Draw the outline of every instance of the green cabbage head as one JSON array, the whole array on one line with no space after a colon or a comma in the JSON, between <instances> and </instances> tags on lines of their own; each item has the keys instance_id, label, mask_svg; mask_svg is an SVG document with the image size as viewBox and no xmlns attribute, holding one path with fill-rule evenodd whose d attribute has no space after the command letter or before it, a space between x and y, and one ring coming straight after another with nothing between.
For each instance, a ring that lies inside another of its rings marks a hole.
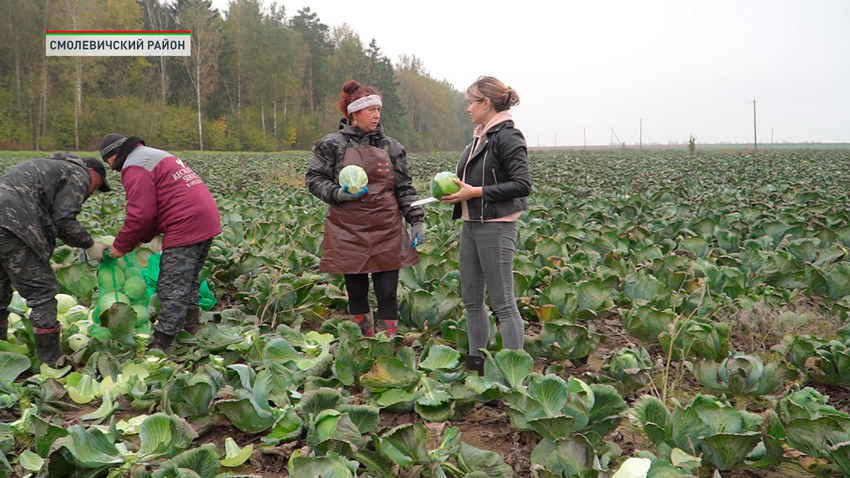
<instances>
[{"instance_id":1,"label":"green cabbage head","mask_svg":"<svg viewBox=\"0 0 850 478\"><path fill-rule=\"evenodd\" d=\"M460 178L455 173L444 171L436 174L432 179L430 185L431 195L436 198L439 199L446 195L457 193L460 189L460 186L453 181Z\"/></svg>"},{"instance_id":2,"label":"green cabbage head","mask_svg":"<svg viewBox=\"0 0 850 478\"><path fill-rule=\"evenodd\" d=\"M339 175L339 181L341 186L349 186L348 192L352 194L358 194L362 188L366 187L368 183L368 175L362 167L355 165L349 165L342 168Z\"/></svg>"}]
</instances>

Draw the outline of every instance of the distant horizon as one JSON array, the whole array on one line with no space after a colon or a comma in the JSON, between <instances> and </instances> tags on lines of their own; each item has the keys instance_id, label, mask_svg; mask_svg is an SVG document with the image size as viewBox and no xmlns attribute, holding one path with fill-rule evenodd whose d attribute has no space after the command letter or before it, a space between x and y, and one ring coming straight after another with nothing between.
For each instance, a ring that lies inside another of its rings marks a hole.
<instances>
[{"instance_id":1,"label":"distant horizon","mask_svg":"<svg viewBox=\"0 0 850 478\"><path fill-rule=\"evenodd\" d=\"M850 141L842 142L831 142L803 141L797 142L784 141L780 142L758 142L758 146L779 146L802 145L846 145L850 146ZM683 145L687 146L689 142L680 142L670 141L665 143L657 142L629 143L624 144L629 147L642 145L645 146L674 146ZM698 145L739 145L744 146L748 145L752 146L754 142L730 142L726 141L712 142L708 142L694 141ZM625 143L612 143L608 144L589 144L586 146L605 147L620 147ZM559 145L541 146L539 147L548 147L575 146L573 145ZM533 146L529 142L529 147Z\"/></svg>"},{"instance_id":2,"label":"distant horizon","mask_svg":"<svg viewBox=\"0 0 850 478\"><path fill-rule=\"evenodd\" d=\"M687 149L688 143L663 144L657 143L645 143L641 145L628 143L624 146L620 144L603 145L599 144L577 145L555 145L540 146L528 144L528 151L557 151L561 150L576 151L586 150L601 151L610 151L625 150L629 151L650 150L670 150ZM787 142L783 143L758 143L759 150L781 149L786 150L791 149L850 150L850 142L804 142L796 143ZM223 153L228 154L240 153L251 154L283 154L305 152L311 151L304 149L291 149L279 151L223 150L194 150L176 149L174 153L186 153L184 152L207 154ZM696 142L696 152L699 153L701 149L727 149L741 151L754 151L753 143L731 143L727 142L713 143L706 143ZM0 157L8 157L16 154L31 155L39 155L59 150L17 150L0 148ZM75 153L91 153L95 156L99 155L98 151L75 150L65 149ZM428 153L424 150L420 151L412 150L411 153ZM444 152L452 152L461 150L437 150Z\"/></svg>"},{"instance_id":3,"label":"distant horizon","mask_svg":"<svg viewBox=\"0 0 850 478\"><path fill-rule=\"evenodd\" d=\"M528 145L528 151L586 150L609 151L621 150L636 151L642 149L647 150L688 149L688 142L682 143L645 143L641 145L637 143L618 144L602 145L570 145L544 146ZM793 149L805 150L810 149L828 150L832 149L839 150L850 149L850 142L801 142L797 143L786 142L782 143L758 143L758 150L765 150L780 149L784 150ZM702 148L714 150L721 149L755 151L753 143L732 143L728 142L708 143L696 142L696 153Z\"/></svg>"}]
</instances>

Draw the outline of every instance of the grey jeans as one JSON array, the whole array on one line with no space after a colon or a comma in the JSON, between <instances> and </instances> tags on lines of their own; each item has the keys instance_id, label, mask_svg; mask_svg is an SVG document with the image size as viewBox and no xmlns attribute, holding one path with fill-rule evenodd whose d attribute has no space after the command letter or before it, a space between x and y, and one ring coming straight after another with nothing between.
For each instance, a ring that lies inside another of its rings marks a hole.
<instances>
[{"instance_id":1,"label":"grey jeans","mask_svg":"<svg viewBox=\"0 0 850 478\"><path fill-rule=\"evenodd\" d=\"M479 348L487 348L490 338L489 312L485 304L485 286L489 293L493 311L498 319L502 337L502 344L505 349L522 349L524 344L524 329L522 319L515 300L513 278L513 262L517 238L517 224L513 222L480 222L465 221L461 229L459 266L462 299L467 311L467 328L469 340L469 355L480 356Z\"/></svg>"}]
</instances>

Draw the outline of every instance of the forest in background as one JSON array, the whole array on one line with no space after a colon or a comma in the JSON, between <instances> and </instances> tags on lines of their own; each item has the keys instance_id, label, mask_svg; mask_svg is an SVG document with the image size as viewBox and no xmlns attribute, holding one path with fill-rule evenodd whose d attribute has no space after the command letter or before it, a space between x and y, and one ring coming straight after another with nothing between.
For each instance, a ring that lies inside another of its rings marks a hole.
<instances>
[{"instance_id":1,"label":"forest in background","mask_svg":"<svg viewBox=\"0 0 850 478\"><path fill-rule=\"evenodd\" d=\"M327 26L308 6L291 15L283 5L256 0L231 0L227 12L217 11L208 0L0 0L0 49L0 148L18 150L96 150L103 135L110 132L143 136L151 145L178 150L258 151L306 150L325 134L335 131L341 115L337 108L341 86L350 78L379 89L383 96L382 123L386 132L411 150L457 150L468 141L472 128L462 93L449 83L432 78L416 55L403 55L394 62L384 55L374 39L366 44L351 25ZM46 57L44 32L52 30L86 31L191 30L190 57Z\"/></svg>"}]
</instances>

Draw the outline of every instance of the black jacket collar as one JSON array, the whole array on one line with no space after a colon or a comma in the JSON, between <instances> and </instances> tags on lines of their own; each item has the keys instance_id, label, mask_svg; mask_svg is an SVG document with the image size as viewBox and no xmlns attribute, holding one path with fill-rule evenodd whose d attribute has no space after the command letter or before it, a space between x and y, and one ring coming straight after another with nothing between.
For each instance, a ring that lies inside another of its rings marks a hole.
<instances>
[{"instance_id":1,"label":"black jacket collar","mask_svg":"<svg viewBox=\"0 0 850 478\"><path fill-rule=\"evenodd\" d=\"M487 146L492 139L493 134L494 135L504 128L509 127L513 128L514 124L512 120L508 120L495 125L487 130L482 136L476 147L475 151L471 151L469 155L469 160L481 153Z\"/></svg>"}]
</instances>

